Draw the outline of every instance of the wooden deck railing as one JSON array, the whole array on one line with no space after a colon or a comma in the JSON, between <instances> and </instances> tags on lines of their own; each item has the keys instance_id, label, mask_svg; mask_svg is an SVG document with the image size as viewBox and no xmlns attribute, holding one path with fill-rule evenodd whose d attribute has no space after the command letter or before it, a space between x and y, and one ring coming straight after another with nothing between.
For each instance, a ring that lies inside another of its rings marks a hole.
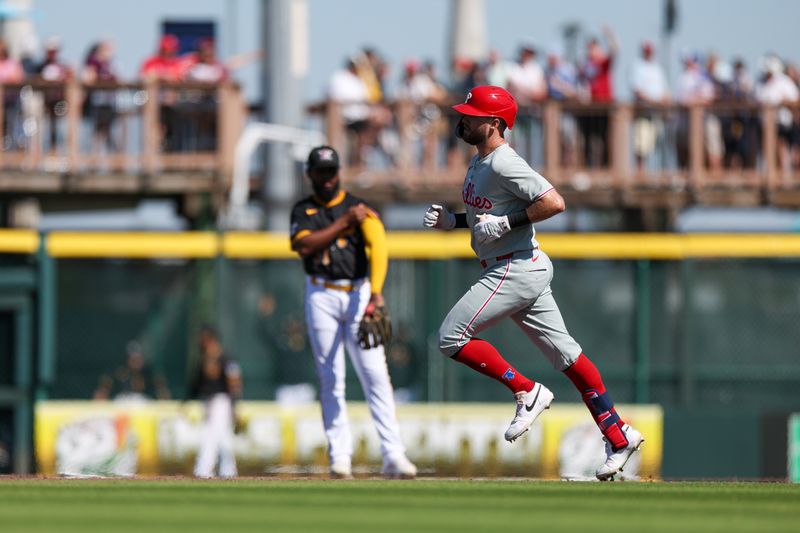
<instances>
[{"instance_id":1,"label":"wooden deck railing","mask_svg":"<svg viewBox=\"0 0 800 533\"><path fill-rule=\"evenodd\" d=\"M602 105L550 101L521 108L509 139L516 150L575 202L605 206L684 205L690 203L800 206L800 146L788 147L778 131L778 122L785 119L788 111L748 104L716 104L710 107L644 106L623 102ZM236 85L122 83L86 85L74 80L62 84L36 81L0 87L0 192L92 190L162 192L225 191L232 170L234 147L248 116L248 109ZM454 138L453 130L459 116L447 105L394 101L376 108L374 127L360 133L345 122L341 104L323 102L308 107L308 117L319 119L330 143L341 152L344 179L353 190L362 190L377 202L438 199L457 201L471 148ZM800 105L788 110L800 130ZM648 147L646 157L637 158L637 148ZM359 136L364 148L355 149Z\"/></svg>"},{"instance_id":2,"label":"wooden deck railing","mask_svg":"<svg viewBox=\"0 0 800 533\"><path fill-rule=\"evenodd\" d=\"M0 124L1 130L0 168L3 172L0 188L5 190L22 189L38 180L42 189L48 189L46 175L101 176L113 179L120 176L144 176L155 189L175 178L166 174L204 175L203 186L225 184L232 171L234 146L247 118L247 108L237 85L228 83L220 85L189 83L162 85L155 83L101 83L86 85L74 80L64 83L33 81L18 85L0 86ZM30 178L26 182L14 176L14 172L25 172ZM187 180L182 180L182 186L192 186ZM124 179L118 179L119 186L123 188Z\"/></svg>"},{"instance_id":3,"label":"wooden deck railing","mask_svg":"<svg viewBox=\"0 0 800 533\"><path fill-rule=\"evenodd\" d=\"M510 132L509 141L534 167L565 192L589 204L616 205L651 203L759 204L764 203L800 205L800 146L789 150L778 135L778 109L743 103L721 103L710 106L647 106L622 102L602 105L550 101L520 109L515 130ZM391 111L392 120L373 133L374 143L355 154L357 132L349 130L341 114L341 104L323 103L309 107L309 113L321 116L331 144L345 154L343 176L353 189L370 189L379 196L428 198L461 184L471 151L462 142L454 142L453 127L458 118L448 106L422 105L394 101L382 107ZM638 161L636 147L642 143L652 145L647 156ZM603 131L597 140L587 140L586 131ZM790 110L798 122L800 105ZM453 194L461 194L457 186Z\"/></svg>"}]
</instances>

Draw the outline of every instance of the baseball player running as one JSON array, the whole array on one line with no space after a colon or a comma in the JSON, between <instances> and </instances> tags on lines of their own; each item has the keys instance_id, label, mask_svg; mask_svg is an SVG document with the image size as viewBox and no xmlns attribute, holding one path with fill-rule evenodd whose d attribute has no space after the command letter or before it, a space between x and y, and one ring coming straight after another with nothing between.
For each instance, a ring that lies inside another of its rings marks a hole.
<instances>
[{"instance_id":1,"label":"baseball player running","mask_svg":"<svg viewBox=\"0 0 800 533\"><path fill-rule=\"evenodd\" d=\"M505 434L505 439L512 442L528 430L534 421L554 400L554 394L542 384L528 379L509 364L490 343L475 336L507 316L512 319L558 370L564 372L577 388L604 437L608 460L596 471L597 479L607 480L623 469L629 458L644 442L643 435L620 418L598 370L568 332L551 290L553 267L549 257L538 247L533 224L565 211L564 200L548 181L530 167L505 141L504 131L513 127L518 107L510 93L500 87L480 86L472 89L464 103L453 107L463 115L456 129L456 136L478 149L467 170L462 192L467 213L455 215L440 205L431 205L424 217L424 227L441 229L471 228L471 244L483 268L479 279L449 312L439 330L439 347L443 354L506 385L516 397L516 414Z\"/></svg>"},{"instance_id":2,"label":"baseball player running","mask_svg":"<svg viewBox=\"0 0 800 533\"><path fill-rule=\"evenodd\" d=\"M338 153L330 146L319 146L310 151L306 167L315 194L295 204L291 216L291 246L301 256L307 277L305 295L305 312L309 336L319 380L323 422L329 445L330 475L336 478L350 478L353 443L345 405L345 372L344 349L348 352L363 389L380 438L383 461L382 474L389 478L415 478L417 469L406 457L396 418L393 391L387 367L384 346L390 340L391 332L382 291L388 265L385 230L377 214L362 200L340 189Z\"/></svg>"}]
</instances>

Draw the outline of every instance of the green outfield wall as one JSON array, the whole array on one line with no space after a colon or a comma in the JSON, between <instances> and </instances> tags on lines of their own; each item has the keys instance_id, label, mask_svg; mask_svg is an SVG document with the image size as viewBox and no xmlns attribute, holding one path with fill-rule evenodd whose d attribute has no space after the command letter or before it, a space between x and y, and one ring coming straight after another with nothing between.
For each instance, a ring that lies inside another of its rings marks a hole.
<instances>
[{"instance_id":1,"label":"green outfield wall","mask_svg":"<svg viewBox=\"0 0 800 533\"><path fill-rule=\"evenodd\" d=\"M16 449L31 449L18 435L31 429L30 416L34 399L82 400L91 398L101 375L112 373L123 361L127 341L140 341L154 370L164 376L173 399L183 398L187 373L196 359L195 335L202 324L213 323L220 329L226 349L242 363L246 400L273 400L280 394L292 395L292 385L315 383L303 317L302 297L304 276L285 235L255 233L103 234L0 231L0 297L0 343L6 347L0 366L0 441L5 427ZM697 409L729 428L738 413L762 427L762 418L800 410L800 357L800 235L690 235L573 234L541 236L542 248L555 260L554 293L571 332L599 366L616 401L633 404L660 404L665 410L665 477L671 467L669 445L673 435L702 430L704 422L684 414ZM389 233L391 262L385 292L397 334L387 357L393 381L401 400L415 402L507 402L506 389L441 357L436 348L436 333L441 319L480 273L464 233ZM486 334L518 369L548 384L561 402L579 402L579 396L509 321ZM755 436L747 448L746 475L755 478L776 470L764 467L763 453L772 445ZM348 398L363 400L354 372L348 372ZM19 460L14 468L29 468L32 462ZM713 471L729 475L724 467Z\"/></svg>"}]
</instances>

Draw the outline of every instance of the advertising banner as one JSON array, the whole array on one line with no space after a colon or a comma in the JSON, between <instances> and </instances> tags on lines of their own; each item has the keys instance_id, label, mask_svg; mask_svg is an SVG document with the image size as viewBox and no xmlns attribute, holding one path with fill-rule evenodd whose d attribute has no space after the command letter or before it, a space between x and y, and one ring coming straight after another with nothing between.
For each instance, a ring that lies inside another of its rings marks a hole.
<instances>
[{"instance_id":1,"label":"advertising banner","mask_svg":"<svg viewBox=\"0 0 800 533\"><path fill-rule=\"evenodd\" d=\"M512 444L502 438L513 415L513 406L502 404L399 404L398 417L408 456L420 469L421 475L490 477L519 476L549 479L593 479L595 470L606 458L600 433L583 405L556 405L544 413L529 432ZM35 442L38 473L46 475L82 476L189 475L200 444L203 410L200 403L156 402L137 403L44 401L37 404L35 419ZM241 475L304 475L327 472L327 447L318 404L290 407L268 402L239 402L236 407L238 422L233 444ZM630 461L622 477L634 479L656 479L660 477L663 436L663 414L659 406L620 406L627 420L645 435L646 445ZM381 464L380 444L366 404L351 402L348 410L355 446L353 461L355 474L378 474Z\"/></svg>"}]
</instances>

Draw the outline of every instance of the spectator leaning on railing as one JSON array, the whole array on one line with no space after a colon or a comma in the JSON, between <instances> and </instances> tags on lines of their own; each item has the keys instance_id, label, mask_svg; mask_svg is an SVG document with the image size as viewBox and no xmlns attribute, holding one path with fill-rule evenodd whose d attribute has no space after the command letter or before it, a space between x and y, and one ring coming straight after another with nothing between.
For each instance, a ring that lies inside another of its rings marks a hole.
<instances>
[{"instance_id":1,"label":"spectator leaning on railing","mask_svg":"<svg viewBox=\"0 0 800 533\"><path fill-rule=\"evenodd\" d=\"M780 106L777 115L779 148L778 146L779 159L784 177L788 178L791 171L792 146L797 143L800 135L792 110L785 105L800 103L800 90L797 85L784 71L784 66L781 60L774 56L767 56L762 61L761 67L762 75L761 81L756 90L756 98L762 105L771 106Z\"/></svg>"},{"instance_id":2,"label":"spectator leaning on railing","mask_svg":"<svg viewBox=\"0 0 800 533\"><path fill-rule=\"evenodd\" d=\"M72 78L73 74L72 68L58 58L62 43L58 37L49 37L45 43L45 58L38 66L36 72L42 81L63 83ZM44 89L45 111L49 120L49 130L50 150L55 151L58 144L58 131L56 119L66 114L67 108L64 91L62 87Z\"/></svg>"},{"instance_id":3,"label":"spectator leaning on railing","mask_svg":"<svg viewBox=\"0 0 800 533\"><path fill-rule=\"evenodd\" d=\"M0 83L5 84L14 84L19 83L24 79L25 75L24 71L20 62L14 58L10 57L8 47L4 40L0 39Z\"/></svg>"},{"instance_id":4,"label":"spectator leaning on railing","mask_svg":"<svg viewBox=\"0 0 800 533\"><path fill-rule=\"evenodd\" d=\"M544 72L537 60L537 50L531 45L526 44L520 47L518 61L509 68L508 77L508 87L521 106L544 100L547 96L547 85Z\"/></svg>"},{"instance_id":5,"label":"spectator leaning on railing","mask_svg":"<svg viewBox=\"0 0 800 533\"><path fill-rule=\"evenodd\" d=\"M793 132L791 144L792 158L794 168L800 168L800 109L796 108L793 111L794 118L793 125ZM796 63L791 62L786 65L786 74L792 81L799 90L800 88L800 69Z\"/></svg>"},{"instance_id":6,"label":"spectator leaning on railing","mask_svg":"<svg viewBox=\"0 0 800 533\"><path fill-rule=\"evenodd\" d=\"M410 59L405 62L403 79L397 92L397 98L403 100L408 100L417 104L422 104L433 101L443 103L446 98L446 91L431 78L427 73L422 70L422 65L417 59Z\"/></svg>"},{"instance_id":7,"label":"spectator leaning on railing","mask_svg":"<svg viewBox=\"0 0 800 533\"><path fill-rule=\"evenodd\" d=\"M356 67L356 73L362 80L367 88L367 100L374 104L383 101L384 97L384 80L379 76L383 73L382 61L375 50L369 47L365 47L362 51L354 55L352 59Z\"/></svg>"},{"instance_id":8,"label":"spectator leaning on railing","mask_svg":"<svg viewBox=\"0 0 800 533\"><path fill-rule=\"evenodd\" d=\"M530 44L523 44L519 49L517 62L512 64L509 70L508 89L514 96L521 107L529 106L544 101L547 96L547 84L544 71L538 60L537 50ZM535 152L538 140L541 136L536 133L541 121L534 113L523 113L518 118L513 143L515 147L526 160L538 159Z\"/></svg>"},{"instance_id":9,"label":"spectator leaning on railing","mask_svg":"<svg viewBox=\"0 0 800 533\"><path fill-rule=\"evenodd\" d=\"M230 74L226 65L217 59L215 49L215 41L211 39L200 39L196 53L190 55L190 59L186 61L186 67L183 73L183 77L188 81L217 84L227 80Z\"/></svg>"},{"instance_id":10,"label":"spectator leaning on railing","mask_svg":"<svg viewBox=\"0 0 800 533\"><path fill-rule=\"evenodd\" d=\"M140 71L140 77L144 80L154 80L164 82L176 82L182 80L186 65L186 60L178 55L179 47L179 41L177 37L173 35L168 34L161 37L157 52L145 60L141 66Z\"/></svg>"},{"instance_id":11,"label":"spectator leaning on railing","mask_svg":"<svg viewBox=\"0 0 800 533\"><path fill-rule=\"evenodd\" d=\"M491 49L489 52L486 64L486 69L487 81L489 85L497 86L507 88L508 84L509 73L513 66L503 59L500 54L496 49Z\"/></svg>"},{"instance_id":12,"label":"spectator leaning on railing","mask_svg":"<svg viewBox=\"0 0 800 533\"><path fill-rule=\"evenodd\" d=\"M670 100L670 94L663 67L655 60L654 47L651 41L644 41L641 46L641 58L636 61L631 70L631 88L637 103L653 106L659 106L668 104ZM634 148L638 171L642 173L647 158L654 150L664 131L664 122L660 113L654 112L650 109L637 110L634 126Z\"/></svg>"},{"instance_id":13,"label":"spectator leaning on railing","mask_svg":"<svg viewBox=\"0 0 800 533\"><path fill-rule=\"evenodd\" d=\"M353 137L353 145L349 155L349 164L361 164L363 160L363 154L364 148L373 135L373 126L370 119L369 90L362 78L358 76L358 69L355 58L348 58L344 69L335 72L329 81L328 96L329 101L341 105L341 114L344 120L346 129Z\"/></svg>"},{"instance_id":14,"label":"spectator leaning on railing","mask_svg":"<svg viewBox=\"0 0 800 533\"><path fill-rule=\"evenodd\" d=\"M704 127L705 147L710 171L717 171L721 170L724 156L723 127L720 115L707 108L705 114ZM713 86L713 95L711 103L719 102L732 75L726 63L720 61L718 55L714 52L708 52L706 59L706 65L704 73Z\"/></svg>"},{"instance_id":15,"label":"spectator leaning on railing","mask_svg":"<svg viewBox=\"0 0 800 533\"><path fill-rule=\"evenodd\" d=\"M576 101L578 97L578 80L577 71L572 64L564 60L562 48L557 45L550 45L547 54L547 66L545 74L548 90L548 98L559 101ZM559 127L561 150L561 163L567 166L575 166L577 158L576 142L577 130L577 125L574 115L562 109Z\"/></svg>"},{"instance_id":16,"label":"spectator leaning on railing","mask_svg":"<svg viewBox=\"0 0 800 533\"><path fill-rule=\"evenodd\" d=\"M148 82L152 81L169 84L179 82L183 79L188 63L187 58L178 56L179 46L179 41L176 36L168 34L161 37L158 48L157 53L147 58L143 63L140 69L140 76L143 81ZM163 91L159 93L160 126L163 149L167 151L178 151L181 141L177 132L180 121L179 111L176 106L177 94L173 91Z\"/></svg>"},{"instance_id":17,"label":"spectator leaning on railing","mask_svg":"<svg viewBox=\"0 0 800 533\"><path fill-rule=\"evenodd\" d=\"M101 89L91 88L92 84L99 82L117 82L117 76L112 64L113 52L113 45L108 39L92 44L86 57L81 75L82 81L88 86L84 98L83 115L92 121L94 131L93 140L93 148L97 149L104 144L109 150L114 150L116 146L112 134L112 128L115 117L115 91L111 89Z\"/></svg>"},{"instance_id":18,"label":"spectator leaning on railing","mask_svg":"<svg viewBox=\"0 0 800 533\"><path fill-rule=\"evenodd\" d=\"M591 101L604 104L613 102L614 98L611 70L618 52L618 43L612 30L606 26L603 30L608 49L603 48L597 38L591 38L587 44L587 58L580 70L581 77L588 86ZM608 162L608 144L607 140L609 119L607 110L603 110L597 114L581 117L578 123L584 138L584 151L585 163L589 166L606 166Z\"/></svg>"},{"instance_id":19,"label":"spectator leaning on railing","mask_svg":"<svg viewBox=\"0 0 800 533\"><path fill-rule=\"evenodd\" d=\"M681 57L684 69L678 79L678 87L676 93L677 101L684 106L699 105L710 105L715 99L715 90L713 84L703 70L700 64L699 54L691 51L683 51ZM688 113L684 112L679 115L677 124L676 143L678 162L680 167L685 168L689 166L689 126ZM704 138L708 130L704 126Z\"/></svg>"},{"instance_id":20,"label":"spectator leaning on railing","mask_svg":"<svg viewBox=\"0 0 800 533\"><path fill-rule=\"evenodd\" d=\"M7 150L13 143L14 137L11 126L13 123L13 115L16 109L19 93L19 91L5 87L3 99L2 103L4 112L3 114L2 129L0 133L1 147ZM0 38L0 84L17 84L23 81L25 75L21 63L10 56L6 42Z\"/></svg>"},{"instance_id":21,"label":"spectator leaning on railing","mask_svg":"<svg viewBox=\"0 0 800 533\"><path fill-rule=\"evenodd\" d=\"M217 117L216 110L217 102L213 91L191 91L186 97L192 108L186 115L184 125L188 127L188 131L184 129L184 136L192 137L191 148L202 151L209 151L216 148ZM199 41L196 53L192 54L184 75L185 81L212 84L219 84L229 79L229 71L226 65L217 59L215 51L215 42L211 39L203 39Z\"/></svg>"},{"instance_id":22,"label":"spectator leaning on railing","mask_svg":"<svg viewBox=\"0 0 800 533\"><path fill-rule=\"evenodd\" d=\"M721 100L734 104L738 106L728 119L723 121L723 138L725 149L725 168L754 168L758 151L759 116L746 106L754 102L753 87L753 81L747 71L744 61L739 58L734 58L733 63L730 82L724 85Z\"/></svg>"},{"instance_id":23,"label":"spectator leaning on railing","mask_svg":"<svg viewBox=\"0 0 800 533\"><path fill-rule=\"evenodd\" d=\"M578 78L576 69L572 64L564 60L563 52L560 46L556 45L551 45L547 53L547 64L545 76L549 98L560 101L567 101L576 100L578 96Z\"/></svg>"}]
</instances>

